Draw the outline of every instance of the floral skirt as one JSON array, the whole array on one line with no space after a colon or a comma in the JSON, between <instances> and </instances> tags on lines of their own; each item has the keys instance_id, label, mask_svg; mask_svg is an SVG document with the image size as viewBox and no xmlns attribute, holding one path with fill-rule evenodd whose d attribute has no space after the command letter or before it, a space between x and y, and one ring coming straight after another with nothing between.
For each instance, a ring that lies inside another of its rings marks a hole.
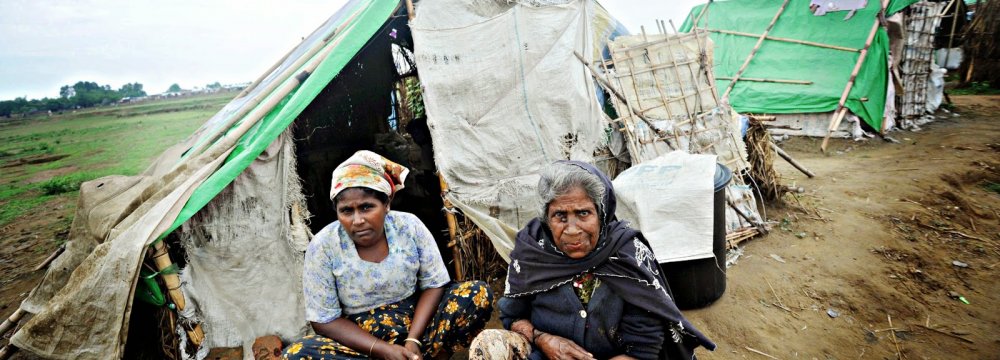
<instances>
[{"instance_id":1,"label":"floral skirt","mask_svg":"<svg viewBox=\"0 0 1000 360\"><path fill-rule=\"evenodd\" d=\"M489 287L484 281L467 281L446 286L437 310L424 332L421 341L425 358L439 355L442 350L455 351L462 347L468 346L474 337L482 330L492 314L493 296ZM364 313L345 316L358 324L360 328L383 340L393 344L404 345L419 296L419 293L399 302L382 306ZM334 359L338 360L359 359L368 359L367 350L357 351L320 335L309 335L293 343L286 348L283 359Z\"/></svg>"}]
</instances>

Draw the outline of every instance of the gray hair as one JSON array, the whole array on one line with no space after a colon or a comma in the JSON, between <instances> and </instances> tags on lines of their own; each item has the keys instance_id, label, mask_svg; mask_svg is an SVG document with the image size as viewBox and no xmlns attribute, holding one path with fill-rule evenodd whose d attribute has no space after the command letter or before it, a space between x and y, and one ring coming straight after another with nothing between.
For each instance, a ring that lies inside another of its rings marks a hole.
<instances>
[{"instance_id":1,"label":"gray hair","mask_svg":"<svg viewBox=\"0 0 1000 360\"><path fill-rule=\"evenodd\" d=\"M604 212L602 200L605 194L605 186L599 177L576 165L565 163L553 163L541 171L537 190L543 205L541 214L548 223L548 206L556 197L567 194L574 188L582 188L595 205L599 216L603 220Z\"/></svg>"}]
</instances>

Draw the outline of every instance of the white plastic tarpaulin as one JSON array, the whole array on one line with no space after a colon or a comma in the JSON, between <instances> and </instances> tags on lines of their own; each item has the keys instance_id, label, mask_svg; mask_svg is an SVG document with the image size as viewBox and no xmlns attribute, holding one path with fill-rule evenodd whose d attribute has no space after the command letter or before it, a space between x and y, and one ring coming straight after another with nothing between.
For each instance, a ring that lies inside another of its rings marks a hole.
<instances>
[{"instance_id":1,"label":"white plastic tarpaulin","mask_svg":"<svg viewBox=\"0 0 1000 360\"><path fill-rule=\"evenodd\" d=\"M613 182L618 200L617 216L622 220L630 221L634 227L643 233L660 263L708 258L713 256L714 184L717 155L690 154L680 151L673 151L629 168L618 176Z\"/></svg>"},{"instance_id":2,"label":"white plastic tarpaulin","mask_svg":"<svg viewBox=\"0 0 1000 360\"><path fill-rule=\"evenodd\" d=\"M569 159L592 162L595 150L600 146L606 124L598 104L592 78L573 52L593 56L592 23L597 5L590 1L572 1L555 5L537 5L499 1L424 0L418 3L417 16L410 24L414 39L416 60L420 72L429 127L432 134L436 165L450 187L447 197L487 234L500 254L507 260L517 230L539 214L540 205L536 191L538 170L558 159Z\"/></svg>"}]
</instances>

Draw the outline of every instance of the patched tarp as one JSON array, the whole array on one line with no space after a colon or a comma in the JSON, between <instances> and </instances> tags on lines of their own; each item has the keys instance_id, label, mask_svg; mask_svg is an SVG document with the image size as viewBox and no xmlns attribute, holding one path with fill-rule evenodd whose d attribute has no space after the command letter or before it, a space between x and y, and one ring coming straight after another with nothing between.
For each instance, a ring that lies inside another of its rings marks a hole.
<instances>
[{"instance_id":1,"label":"patched tarp","mask_svg":"<svg viewBox=\"0 0 1000 360\"><path fill-rule=\"evenodd\" d=\"M730 103L735 110L742 113L765 113L780 114L829 112L835 110L880 9L880 1L870 0L865 7L846 20L847 11L830 12L816 17L809 9L811 0L791 0L769 33L769 37L785 38L836 46L856 50L851 51L773 40L765 40L741 77L762 79L809 81L809 85L768 82L738 81L730 93ZM688 32L694 27L708 29L715 44L714 72L720 94L730 85L730 80L722 79L733 77L750 54L760 35L764 33L783 2L770 0L734 0L730 1L716 1L693 8L679 31ZM877 131L881 132L887 92L889 39L884 28L879 28L847 99L845 106ZM889 2L887 13L894 14L918 0L894 0ZM718 30L756 35L749 36L713 31Z\"/></svg>"},{"instance_id":2,"label":"patched tarp","mask_svg":"<svg viewBox=\"0 0 1000 360\"><path fill-rule=\"evenodd\" d=\"M487 234L500 254L506 259L513 246L514 233L540 213L541 205L536 191L539 169L557 160L568 159L593 162L595 150L602 144L606 122L599 106L591 75L573 52L592 58L595 51L593 32L606 33L591 23L612 24L593 1L569 1L564 4L541 6L520 3L490 2L469 2L462 0L426 0L418 3L417 16L411 24L429 124L432 134L436 165L450 187L447 197Z\"/></svg>"}]
</instances>

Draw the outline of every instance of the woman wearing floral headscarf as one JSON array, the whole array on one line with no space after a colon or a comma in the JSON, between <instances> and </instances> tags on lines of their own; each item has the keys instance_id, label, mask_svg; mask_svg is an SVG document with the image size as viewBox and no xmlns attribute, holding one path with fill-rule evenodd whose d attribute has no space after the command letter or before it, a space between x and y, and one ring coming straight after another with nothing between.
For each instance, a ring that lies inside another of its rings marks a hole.
<instances>
[{"instance_id":1,"label":"woman wearing floral headscarf","mask_svg":"<svg viewBox=\"0 0 1000 360\"><path fill-rule=\"evenodd\" d=\"M417 360L426 357L445 356L457 347L466 346L490 318L493 298L488 286L482 281L455 283L451 282L434 239L424 224L413 214L389 210L392 196L402 188L408 169L369 151L359 151L334 170L330 196L339 219L318 232L307 249L303 276L306 316L316 333L290 345L283 356L287 359L356 359L375 358Z\"/></svg>"},{"instance_id":2,"label":"woman wearing floral headscarf","mask_svg":"<svg viewBox=\"0 0 1000 360\"><path fill-rule=\"evenodd\" d=\"M531 221L517 234L509 268L505 293L498 303L505 330L486 330L475 339L470 350L470 359L691 359L697 346L714 349L715 345L689 324L675 306L655 258L642 234L615 218L616 200L611 182L605 175L589 164L573 161L559 161L542 171L537 191L543 203L542 216Z\"/></svg>"}]
</instances>

